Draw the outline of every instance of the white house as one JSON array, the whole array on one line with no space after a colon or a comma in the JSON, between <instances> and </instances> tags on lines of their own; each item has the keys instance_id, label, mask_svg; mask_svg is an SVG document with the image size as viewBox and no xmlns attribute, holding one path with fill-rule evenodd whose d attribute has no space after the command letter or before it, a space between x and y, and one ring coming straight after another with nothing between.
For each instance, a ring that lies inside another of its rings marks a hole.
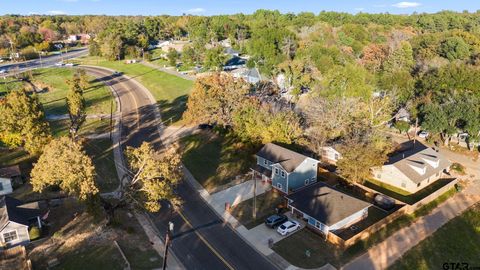
<instances>
[{"instance_id":1,"label":"white house","mask_svg":"<svg viewBox=\"0 0 480 270\"><path fill-rule=\"evenodd\" d=\"M416 143L409 141L401 145L401 149L394 154L390 156L387 162L382 167L372 168L373 179L412 193L419 191L439 179L445 176L451 166L451 162L439 153L417 141Z\"/></svg>"},{"instance_id":2,"label":"white house","mask_svg":"<svg viewBox=\"0 0 480 270\"><path fill-rule=\"evenodd\" d=\"M368 208L372 205L364 201L355 198L319 182L310 186L303 188L298 191L287 196L288 204L288 208L294 213L300 214L303 218L307 220L309 226L321 232L326 235L330 232L338 232L362 220L368 216Z\"/></svg>"},{"instance_id":3,"label":"white house","mask_svg":"<svg viewBox=\"0 0 480 270\"><path fill-rule=\"evenodd\" d=\"M9 194L13 192L12 184L11 179L7 178L0 178L0 196Z\"/></svg>"},{"instance_id":4,"label":"white house","mask_svg":"<svg viewBox=\"0 0 480 270\"><path fill-rule=\"evenodd\" d=\"M41 229L42 225L40 218L41 212L38 203L30 203L26 204L10 196L0 196L0 246L9 247L20 245L25 245L30 242L29 229L31 226L35 226Z\"/></svg>"},{"instance_id":5,"label":"white house","mask_svg":"<svg viewBox=\"0 0 480 270\"><path fill-rule=\"evenodd\" d=\"M326 146L322 147L321 152L321 160L324 162L335 165L340 158L341 158L341 154L338 152L337 147L336 145L332 145L330 146Z\"/></svg>"}]
</instances>

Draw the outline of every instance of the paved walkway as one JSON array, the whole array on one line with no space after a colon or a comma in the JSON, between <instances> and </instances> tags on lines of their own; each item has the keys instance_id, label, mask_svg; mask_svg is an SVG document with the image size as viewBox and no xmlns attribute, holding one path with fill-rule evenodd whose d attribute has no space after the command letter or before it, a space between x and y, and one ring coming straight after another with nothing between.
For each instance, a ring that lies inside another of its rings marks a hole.
<instances>
[{"instance_id":1,"label":"paved walkway","mask_svg":"<svg viewBox=\"0 0 480 270\"><path fill-rule=\"evenodd\" d=\"M48 120L62 120L69 119L69 115L67 114L63 114L59 115L47 115L44 117ZM110 118L110 114L89 114L85 117L88 119L94 119L98 118L103 119L108 119ZM113 115L114 119L116 118L118 114L118 109L117 112Z\"/></svg>"},{"instance_id":2,"label":"paved walkway","mask_svg":"<svg viewBox=\"0 0 480 270\"><path fill-rule=\"evenodd\" d=\"M169 126L165 128L163 128L160 132L160 137L163 145L168 145L172 143L176 142L181 138L192 134L199 130L197 126L189 126L183 125L181 126Z\"/></svg>"},{"instance_id":3,"label":"paved walkway","mask_svg":"<svg viewBox=\"0 0 480 270\"><path fill-rule=\"evenodd\" d=\"M463 192L457 194L440 205L429 214L420 218L411 225L398 231L379 244L369 249L368 252L358 257L342 268L348 270L386 269L410 249L432 234L449 221L462 213L470 207L480 201L480 194L473 195L471 191L478 188L478 182L474 182Z\"/></svg>"},{"instance_id":4,"label":"paved walkway","mask_svg":"<svg viewBox=\"0 0 480 270\"><path fill-rule=\"evenodd\" d=\"M152 68L157 69L161 71L187 80L195 81L196 77L184 74L181 73L172 68L169 68L161 67L155 64L150 62L144 61L145 62L140 62L144 65Z\"/></svg>"}]
</instances>

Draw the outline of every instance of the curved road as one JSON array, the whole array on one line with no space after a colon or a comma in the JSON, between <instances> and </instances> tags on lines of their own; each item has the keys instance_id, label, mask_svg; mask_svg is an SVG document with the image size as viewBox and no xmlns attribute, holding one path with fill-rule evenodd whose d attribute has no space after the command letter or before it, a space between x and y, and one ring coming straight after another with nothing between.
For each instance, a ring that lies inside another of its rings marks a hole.
<instances>
[{"instance_id":1,"label":"curved road","mask_svg":"<svg viewBox=\"0 0 480 270\"><path fill-rule=\"evenodd\" d=\"M184 181L178 187L177 191L184 203L180 211L172 213L167 206L161 208L159 213L149 215L158 230L162 239L165 234L168 221L173 221L175 225L175 231L172 245L172 249L176 256L187 269L207 269L211 270L220 269L277 269L276 267L238 236L230 226L224 223L209 207L196 191ZM118 95L121 108L121 119L122 133L121 140L124 146L138 146L144 141L151 142L157 150L162 147L158 128L159 122L156 106L152 101L147 90L137 83L122 75L113 76L111 71L96 67L81 67L96 77L98 81L102 81L113 88Z\"/></svg>"},{"instance_id":2,"label":"curved road","mask_svg":"<svg viewBox=\"0 0 480 270\"><path fill-rule=\"evenodd\" d=\"M4 64L0 65L0 70L6 70L10 72L2 75L11 75L18 70L20 72L41 67L49 67L53 66L57 63L63 61L83 56L88 54L88 49L85 48L77 49L72 50L67 53L42 57L41 62L40 59L35 59L27 61L21 62Z\"/></svg>"}]
</instances>

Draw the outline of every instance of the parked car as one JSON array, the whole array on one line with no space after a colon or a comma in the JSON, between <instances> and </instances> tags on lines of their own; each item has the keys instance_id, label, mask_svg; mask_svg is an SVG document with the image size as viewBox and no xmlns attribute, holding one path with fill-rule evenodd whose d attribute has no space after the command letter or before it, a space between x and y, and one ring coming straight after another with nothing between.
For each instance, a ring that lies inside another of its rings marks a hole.
<instances>
[{"instance_id":1,"label":"parked car","mask_svg":"<svg viewBox=\"0 0 480 270\"><path fill-rule=\"evenodd\" d=\"M214 126L209 124L200 124L199 123L198 128L202 130L213 129Z\"/></svg>"},{"instance_id":2,"label":"parked car","mask_svg":"<svg viewBox=\"0 0 480 270\"><path fill-rule=\"evenodd\" d=\"M429 136L429 132L425 131L422 131L417 135L421 138L427 138Z\"/></svg>"},{"instance_id":3,"label":"parked car","mask_svg":"<svg viewBox=\"0 0 480 270\"><path fill-rule=\"evenodd\" d=\"M72 67L75 65L72 63L68 63L64 65L67 67Z\"/></svg>"},{"instance_id":4,"label":"parked car","mask_svg":"<svg viewBox=\"0 0 480 270\"><path fill-rule=\"evenodd\" d=\"M117 71L115 71L111 74L114 76L120 76L121 74L121 72Z\"/></svg>"},{"instance_id":5,"label":"parked car","mask_svg":"<svg viewBox=\"0 0 480 270\"><path fill-rule=\"evenodd\" d=\"M55 63L55 65L56 66L60 67L64 65L64 63L62 62L59 62Z\"/></svg>"},{"instance_id":6,"label":"parked car","mask_svg":"<svg viewBox=\"0 0 480 270\"><path fill-rule=\"evenodd\" d=\"M288 218L284 215L278 214L274 214L276 215L269 216L265 221L265 225L271 228L274 228L288 221Z\"/></svg>"},{"instance_id":7,"label":"parked car","mask_svg":"<svg viewBox=\"0 0 480 270\"><path fill-rule=\"evenodd\" d=\"M300 228L300 224L297 221L289 220L278 227L277 232L281 235L283 236L288 234L297 230Z\"/></svg>"},{"instance_id":8,"label":"parked car","mask_svg":"<svg viewBox=\"0 0 480 270\"><path fill-rule=\"evenodd\" d=\"M374 198L374 203L381 208L385 210L390 210L395 207L395 201L394 199L382 194L377 194Z\"/></svg>"},{"instance_id":9,"label":"parked car","mask_svg":"<svg viewBox=\"0 0 480 270\"><path fill-rule=\"evenodd\" d=\"M0 74L5 74L9 72L5 69L1 69L0 72Z\"/></svg>"}]
</instances>

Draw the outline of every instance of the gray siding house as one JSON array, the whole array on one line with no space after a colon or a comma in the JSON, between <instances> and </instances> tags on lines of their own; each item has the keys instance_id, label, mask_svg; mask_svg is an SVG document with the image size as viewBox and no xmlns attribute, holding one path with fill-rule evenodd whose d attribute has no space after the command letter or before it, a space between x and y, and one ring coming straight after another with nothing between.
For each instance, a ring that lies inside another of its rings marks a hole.
<instances>
[{"instance_id":1,"label":"gray siding house","mask_svg":"<svg viewBox=\"0 0 480 270\"><path fill-rule=\"evenodd\" d=\"M373 179L412 193L415 193L445 176L448 172L452 163L441 154L417 141L415 144L410 141L400 145L400 149L394 154L390 156L388 160L382 167L372 168Z\"/></svg>"},{"instance_id":2,"label":"gray siding house","mask_svg":"<svg viewBox=\"0 0 480 270\"><path fill-rule=\"evenodd\" d=\"M253 170L261 174L263 180L271 182L274 188L284 193L288 193L310 184L317 182L317 169L319 161L316 160L290 150L272 143L267 143L256 155L257 159L257 163Z\"/></svg>"},{"instance_id":3,"label":"gray siding house","mask_svg":"<svg viewBox=\"0 0 480 270\"><path fill-rule=\"evenodd\" d=\"M368 208L372 205L366 202L350 196L319 182L313 185L304 188L287 196L288 203L288 207L294 214L298 214L307 220L309 226L326 235L330 232L335 232L340 231L362 220L368 216Z\"/></svg>"},{"instance_id":4,"label":"gray siding house","mask_svg":"<svg viewBox=\"0 0 480 270\"><path fill-rule=\"evenodd\" d=\"M37 203L24 204L20 201L12 197L6 196L2 196L0 199L0 246L7 247L11 247L19 245L25 245L30 242L29 231L29 226L36 226L41 229L42 226L40 218L41 213Z\"/></svg>"}]
</instances>

